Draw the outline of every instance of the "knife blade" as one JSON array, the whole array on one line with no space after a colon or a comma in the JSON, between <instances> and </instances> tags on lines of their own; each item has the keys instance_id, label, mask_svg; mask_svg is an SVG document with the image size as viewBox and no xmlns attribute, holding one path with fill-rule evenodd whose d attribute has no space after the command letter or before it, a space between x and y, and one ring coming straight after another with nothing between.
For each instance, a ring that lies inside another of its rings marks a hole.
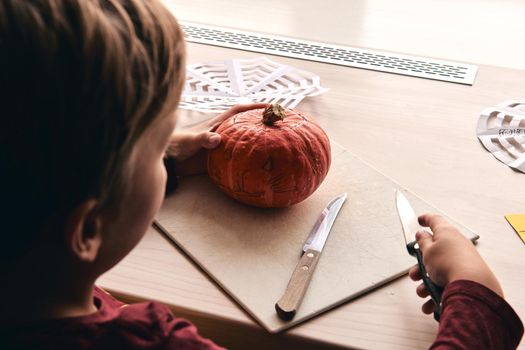
<instances>
[{"instance_id":1,"label":"knife blade","mask_svg":"<svg viewBox=\"0 0 525 350\"><path fill-rule=\"evenodd\" d=\"M302 249L302 255L294 270L283 295L275 305L276 312L280 318L287 321L292 319L295 315L302 301L318 261L334 222L341 208L347 197L347 193L343 193L332 200L331 200L321 213L313 227Z\"/></svg>"},{"instance_id":2,"label":"knife blade","mask_svg":"<svg viewBox=\"0 0 525 350\"><path fill-rule=\"evenodd\" d=\"M420 274L424 284L428 291L435 305L434 314L434 318L436 321L440 321L441 311L441 296L443 289L442 287L435 284L430 278L424 265L422 253L415 239L416 232L422 229L418 221L417 216L414 211L408 200L401 191L396 190L396 205L398 213L402 226L404 235L403 235L408 253L416 258Z\"/></svg>"}]
</instances>

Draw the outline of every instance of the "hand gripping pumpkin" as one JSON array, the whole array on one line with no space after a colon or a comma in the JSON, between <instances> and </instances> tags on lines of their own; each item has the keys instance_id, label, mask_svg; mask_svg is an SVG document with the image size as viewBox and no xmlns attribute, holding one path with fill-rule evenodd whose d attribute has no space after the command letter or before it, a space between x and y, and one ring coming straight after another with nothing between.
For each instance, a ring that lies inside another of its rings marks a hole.
<instances>
[{"instance_id":1,"label":"hand gripping pumpkin","mask_svg":"<svg viewBox=\"0 0 525 350\"><path fill-rule=\"evenodd\" d=\"M255 109L237 114L223 122L216 130L222 137L221 144L215 149L208 151L208 173L213 182L226 194L243 203L259 207L284 207L293 205L305 199L315 191L327 175L331 160L331 155L329 139L323 130L307 116L302 113L276 105L271 105L265 109Z\"/></svg>"}]
</instances>

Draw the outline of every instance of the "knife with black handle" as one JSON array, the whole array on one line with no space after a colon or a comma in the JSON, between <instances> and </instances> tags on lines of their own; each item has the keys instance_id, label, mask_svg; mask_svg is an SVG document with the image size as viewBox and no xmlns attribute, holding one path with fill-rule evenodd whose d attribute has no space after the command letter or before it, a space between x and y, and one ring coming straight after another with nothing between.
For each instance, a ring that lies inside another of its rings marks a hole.
<instances>
[{"instance_id":1,"label":"knife with black handle","mask_svg":"<svg viewBox=\"0 0 525 350\"><path fill-rule=\"evenodd\" d=\"M443 288L434 283L430 278L423 263L423 256L421 251L416 242L415 237L416 232L422 229L418 222L417 217L412 207L402 192L398 190L396 193L396 205L400 219L403 228L405 243L409 254L416 257L419 270L422 280L432 299L435 305L434 312L434 319L439 322L441 315L441 297L443 290Z\"/></svg>"}]
</instances>

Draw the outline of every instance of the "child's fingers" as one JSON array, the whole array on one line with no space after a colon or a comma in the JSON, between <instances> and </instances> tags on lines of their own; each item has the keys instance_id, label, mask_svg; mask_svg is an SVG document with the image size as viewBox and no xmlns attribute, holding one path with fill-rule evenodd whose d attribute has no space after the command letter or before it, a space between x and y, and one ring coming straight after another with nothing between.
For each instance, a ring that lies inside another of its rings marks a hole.
<instances>
[{"instance_id":1,"label":"child's fingers","mask_svg":"<svg viewBox=\"0 0 525 350\"><path fill-rule=\"evenodd\" d=\"M431 314L434 310L435 309L435 305L431 298L422 305L422 309L423 313L427 314Z\"/></svg>"},{"instance_id":2,"label":"child's fingers","mask_svg":"<svg viewBox=\"0 0 525 350\"><path fill-rule=\"evenodd\" d=\"M427 247L431 245L433 240L433 236L429 232L423 231L418 231L416 234L416 240L423 254Z\"/></svg>"},{"instance_id":3,"label":"child's fingers","mask_svg":"<svg viewBox=\"0 0 525 350\"><path fill-rule=\"evenodd\" d=\"M233 107L229 110L231 115L234 115L248 110L268 107L269 103L249 103L247 104L238 104ZM224 113L228 113L228 110L227 112Z\"/></svg>"},{"instance_id":4,"label":"child's fingers","mask_svg":"<svg viewBox=\"0 0 525 350\"><path fill-rule=\"evenodd\" d=\"M422 280L420 279L422 278L420 272L418 265L414 265L416 266L411 267L408 273L410 278L414 281Z\"/></svg>"},{"instance_id":5,"label":"child's fingers","mask_svg":"<svg viewBox=\"0 0 525 350\"><path fill-rule=\"evenodd\" d=\"M194 134L194 133L182 131L174 133L172 136L170 144L167 150L167 154L181 161L193 156L199 152L202 148L207 149L212 149L217 147L221 141L221 137L219 134L207 131Z\"/></svg>"},{"instance_id":6,"label":"child's fingers","mask_svg":"<svg viewBox=\"0 0 525 350\"><path fill-rule=\"evenodd\" d=\"M424 298L428 296L429 296L429 292L424 283L421 283L416 289L416 293L419 297Z\"/></svg>"},{"instance_id":7,"label":"child's fingers","mask_svg":"<svg viewBox=\"0 0 525 350\"><path fill-rule=\"evenodd\" d=\"M420 225L424 227L429 227L433 233L439 232L438 228L444 226L448 226L450 225L448 221L440 215L434 214L424 214L420 216L419 215L418 220Z\"/></svg>"},{"instance_id":8,"label":"child's fingers","mask_svg":"<svg viewBox=\"0 0 525 350\"><path fill-rule=\"evenodd\" d=\"M232 107L226 111L222 113L211 119L208 123L209 127L209 131L215 131L218 126L225 120L236 114L247 111L252 109L265 108L269 105L266 103L252 103L248 104L238 104Z\"/></svg>"},{"instance_id":9,"label":"child's fingers","mask_svg":"<svg viewBox=\"0 0 525 350\"><path fill-rule=\"evenodd\" d=\"M219 134L212 132L205 132L198 135L197 134L197 139L200 146L207 149L212 149L216 147L220 144L221 140L221 136Z\"/></svg>"}]
</instances>

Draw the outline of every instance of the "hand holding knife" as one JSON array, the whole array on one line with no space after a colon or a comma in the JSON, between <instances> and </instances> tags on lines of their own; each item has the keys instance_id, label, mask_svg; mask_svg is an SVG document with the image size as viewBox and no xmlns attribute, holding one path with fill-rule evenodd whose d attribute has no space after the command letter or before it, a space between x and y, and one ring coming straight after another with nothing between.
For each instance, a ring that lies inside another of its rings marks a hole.
<instances>
[{"instance_id":1,"label":"hand holding knife","mask_svg":"<svg viewBox=\"0 0 525 350\"><path fill-rule=\"evenodd\" d=\"M422 228L419 224L417 217L411 205L401 191L397 190L396 193L396 205L403 229L405 242L409 254L416 257L420 274L424 284L430 295L435 305L434 314L434 319L439 322L441 314L441 296L443 288L435 284L430 278L423 263L423 258L422 253L417 244L415 237L416 232L422 229Z\"/></svg>"},{"instance_id":2,"label":"hand holding knife","mask_svg":"<svg viewBox=\"0 0 525 350\"><path fill-rule=\"evenodd\" d=\"M322 250L327 239L333 224L347 196L345 192L331 201L322 212L310 233L303 247L303 251L302 256L294 270L284 294L275 305L275 308L279 317L284 320L291 320L295 315L298 308L302 301L320 256Z\"/></svg>"}]
</instances>

